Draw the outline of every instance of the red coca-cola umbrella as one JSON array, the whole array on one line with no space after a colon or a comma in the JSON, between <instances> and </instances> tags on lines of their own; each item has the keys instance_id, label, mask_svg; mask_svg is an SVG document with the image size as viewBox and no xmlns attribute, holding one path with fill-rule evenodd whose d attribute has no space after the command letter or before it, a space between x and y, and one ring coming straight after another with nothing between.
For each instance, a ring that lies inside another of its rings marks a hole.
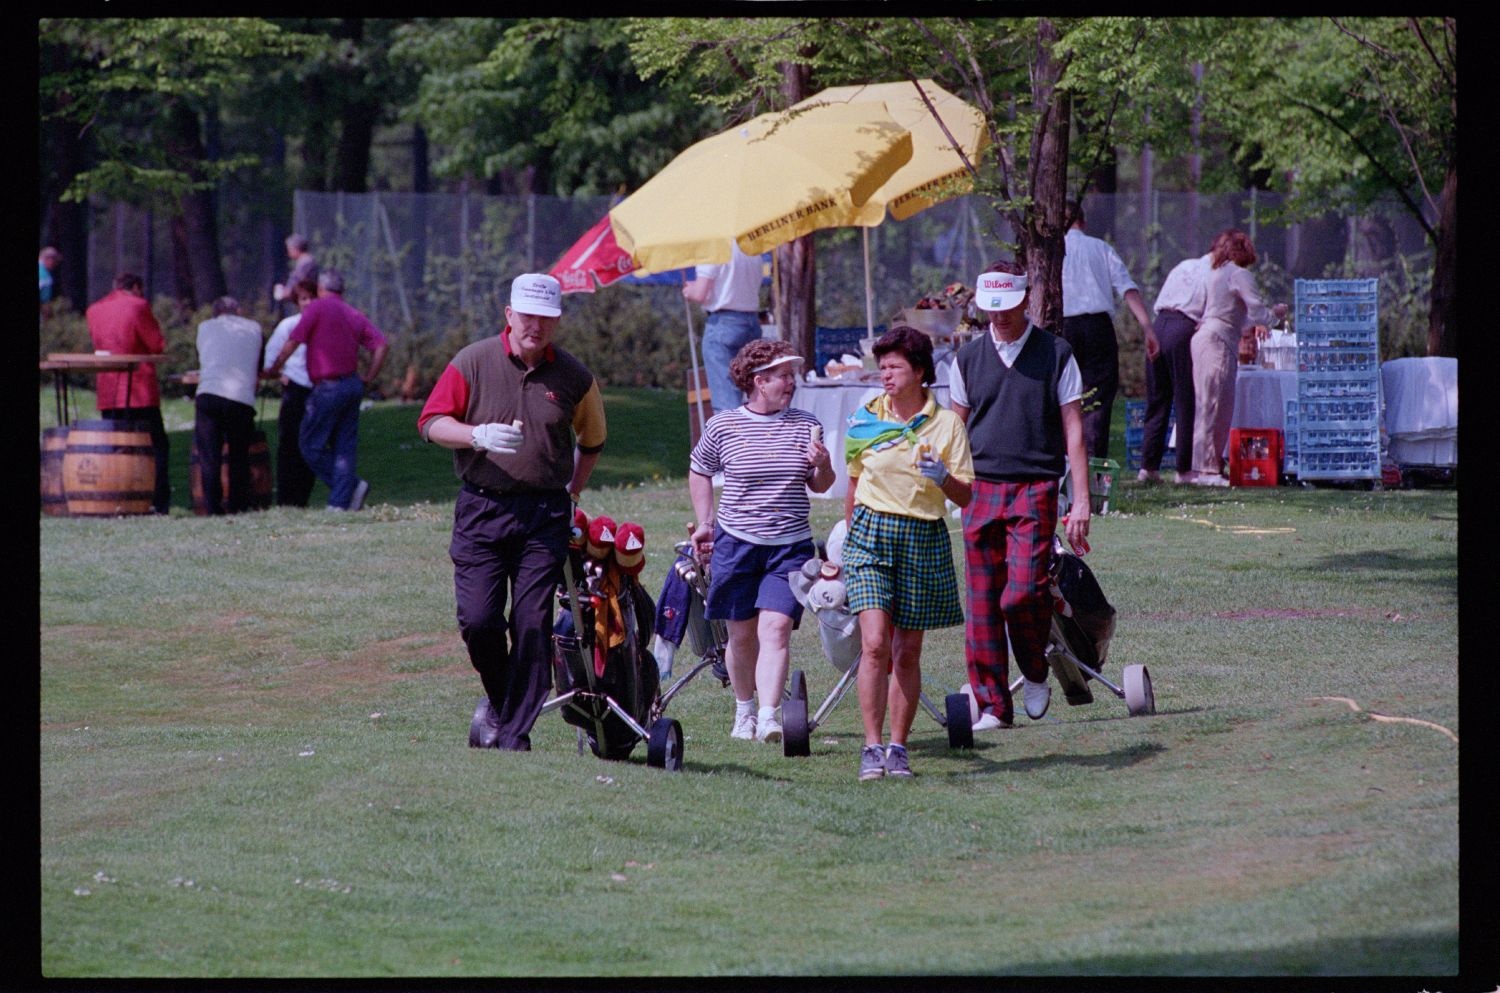
<instances>
[{"instance_id":1,"label":"red coca-cola umbrella","mask_svg":"<svg viewBox=\"0 0 1500 993\"><path fill-rule=\"evenodd\" d=\"M562 293L591 292L621 280L645 284L683 285L695 276L693 268L672 270L643 277L631 277L637 266L632 257L617 244L608 212L562 255L548 272L560 281ZM700 425L707 417L702 400L703 390L692 328L691 309L684 299L688 322L690 355Z\"/></svg>"},{"instance_id":2,"label":"red coca-cola umbrella","mask_svg":"<svg viewBox=\"0 0 1500 993\"><path fill-rule=\"evenodd\" d=\"M559 280L563 293L583 292L594 293L596 288L606 286L626 276L636 268L635 260L616 243L608 214L605 215L565 252L550 270L550 274Z\"/></svg>"}]
</instances>

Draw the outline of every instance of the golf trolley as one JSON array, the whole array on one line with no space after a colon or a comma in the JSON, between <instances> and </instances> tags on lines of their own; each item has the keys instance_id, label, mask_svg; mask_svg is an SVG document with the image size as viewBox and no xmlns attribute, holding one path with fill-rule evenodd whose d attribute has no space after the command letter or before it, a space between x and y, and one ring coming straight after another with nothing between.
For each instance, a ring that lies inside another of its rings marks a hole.
<instances>
[{"instance_id":1,"label":"golf trolley","mask_svg":"<svg viewBox=\"0 0 1500 993\"><path fill-rule=\"evenodd\" d=\"M1101 675L1114 629L1116 612L1108 602L1091 571L1078 556L1064 550L1061 538L1054 534L1048 588L1054 599L1053 618L1045 656L1069 706L1093 703L1094 696L1088 681L1096 680L1125 702L1132 717L1156 712L1149 670L1143 664L1126 665L1119 686ZM819 634L826 659L843 674L815 713L809 717L805 673L794 670L787 698L783 702L784 752L788 757L810 755L810 735L837 706L856 679L861 657L857 626L847 611L809 607L819 622ZM924 692L919 694L919 704L947 731L950 748L973 748L973 725L978 720L978 705L968 684L944 697L944 712L939 712ZM1009 687L1013 693L1021 688L1024 677L1018 676ZM794 576L794 596L800 590Z\"/></svg>"},{"instance_id":2,"label":"golf trolley","mask_svg":"<svg viewBox=\"0 0 1500 993\"><path fill-rule=\"evenodd\" d=\"M825 657L841 674L836 684L815 712L810 716L805 672L799 669L791 671L789 687L782 703L783 752L786 757L805 757L810 755L810 735L839 704L856 680L860 664L861 647L856 617L841 608L820 608L806 599L806 589L793 573L793 592L818 622L818 633ZM952 738L952 722L931 703L924 690L919 693L919 704L942 726L950 728L950 745L960 747ZM965 718L969 712L965 705Z\"/></svg>"},{"instance_id":3,"label":"golf trolley","mask_svg":"<svg viewBox=\"0 0 1500 993\"><path fill-rule=\"evenodd\" d=\"M1054 600L1053 618L1046 648L1046 660L1069 706L1087 705L1095 699L1088 682L1095 680L1125 702L1130 717L1156 713L1149 669L1141 663L1124 666L1119 686L1101 674L1115 627L1116 615L1093 574L1080 557L1065 550L1060 536L1053 534L1048 588ZM978 716L978 706L968 685L960 693L948 695L946 702L950 744L956 747L973 747L972 727ZM1021 687L1024 677L1017 677L1009 687L1013 693Z\"/></svg>"},{"instance_id":4,"label":"golf trolley","mask_svg":"<svg viewBox=\"0 0 1500 993\"><path fill-rule=\"evenodd\" d=\"M553 656L554 695L543 704L541 713L560 710L564 721L576 727L580 755L585 744L601 759L620 761L628 758L639 741L647 741L647 766L680 772L683 765L683 736L679 722L662 715L668 698L660 693L657 665L648 648L654 617L654 603L634 576L602 569L595 563L576 562L572 551L564 560L565 586L558 591L559 613L554 623ZM488 701L481 700L473 721L477 728Z\"/></svg>"}]
</instances>

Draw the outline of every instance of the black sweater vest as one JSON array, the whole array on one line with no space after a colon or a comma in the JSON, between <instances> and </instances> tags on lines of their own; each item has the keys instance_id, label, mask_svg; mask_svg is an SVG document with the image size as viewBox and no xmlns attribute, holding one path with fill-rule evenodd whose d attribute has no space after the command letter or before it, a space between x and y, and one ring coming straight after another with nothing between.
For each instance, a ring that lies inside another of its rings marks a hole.
<instances>
[{"instance_id":1,"label":"black sweater vest","mask_svg":"<svg viewBox=\"0 0 1500 993\"><path fill-rule=\"evenodd\" d=\"M1002 363L989 331L962 347L956 357L968 395L970 413L967 425L976 477L989 481L1027 481L1061 477L1065 466L1065 441L1057 395L1059 376L1072 352L1069 344L1060 336L1032 327L1030 336L1011 368Z\"/></svg>"}]
</instances>

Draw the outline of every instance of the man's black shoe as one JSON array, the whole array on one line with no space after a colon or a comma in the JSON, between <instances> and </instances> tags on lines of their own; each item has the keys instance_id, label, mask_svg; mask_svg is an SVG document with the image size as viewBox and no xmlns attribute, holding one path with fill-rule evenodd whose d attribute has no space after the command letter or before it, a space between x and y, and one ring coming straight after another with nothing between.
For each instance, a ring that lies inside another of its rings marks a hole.
<instances>
[{"instance_id":1,"label":"man's black shoe","mask_svg":"<svg viewBox=\"0 0 1500 993\"><path fill-rule=\"evenodd\" d=\"M469 746L475 748L498 748L500 728L498 715L495 711L489 698L486 696L481 698L474 712L469 733Z\"/></svg>"}]
</instances>

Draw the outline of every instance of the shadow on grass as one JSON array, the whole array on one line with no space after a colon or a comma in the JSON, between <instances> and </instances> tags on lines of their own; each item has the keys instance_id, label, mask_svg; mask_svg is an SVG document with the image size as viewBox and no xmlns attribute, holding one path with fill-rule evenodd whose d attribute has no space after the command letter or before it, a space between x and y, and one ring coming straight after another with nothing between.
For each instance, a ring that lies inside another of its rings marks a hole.
<instances>
[{"instance_id":1,"label":"shadow on grass","mask_svg":"<svg viewBox=\"0 0 1500 993\"><path fill-rule=\"evenodd\" d=\"M1403 580L1419 582L1431 586L1449 589L1457 596L1457 577L1454 569L1455 561L1451 552L1439 552L1427 555L1418 555L1402 550L1367 550L1345 554L1327 555L1309 565L1309 569L1320 572L1343 573L1392 573L1400 575Z\"/></svg>"},{"instance_id":2,"label":"shadow on grass","mask_svg":"<svg viewBox=\"0 0 1500 993\"><path fill-rule=\"evenodd\" d=\"M1459 971L1458 935L1413 933L1303 942L1243 951L1224 951L1179 955L1115 955L1059 962L1006 964L1005 974L1031 976L1280 977L1344 976L1453 978ZM1159 989L1191 989L1170 981ZM1440 989L1445 987L1413 984L1412 989ZM1237 988L1250 989L1267 987L1246 986Z\"/></svg>"},{"instance_id":3,"label":"shadow on grass","mask_svg":"<svg viewBox=\"0 0 1500 993\"><path fill-rule=\"evenodd\" d=\"M958 752L941 743L910 742L908 746L914 755L952 757L956 754L966 754L973 757L972 768L956 774L969 775L975 773L1032 771L1060 767L1075 767L1108 770L1125 769L1158 756L1166 751L1166 746L1155 742L1133 745L1104 753L1077 754L1061 753L1008 760L997 760L989 757L990 753L1003 754L1004 746L1002 741L977 742L972 751Z\"/></svg>"}]
</instances>

